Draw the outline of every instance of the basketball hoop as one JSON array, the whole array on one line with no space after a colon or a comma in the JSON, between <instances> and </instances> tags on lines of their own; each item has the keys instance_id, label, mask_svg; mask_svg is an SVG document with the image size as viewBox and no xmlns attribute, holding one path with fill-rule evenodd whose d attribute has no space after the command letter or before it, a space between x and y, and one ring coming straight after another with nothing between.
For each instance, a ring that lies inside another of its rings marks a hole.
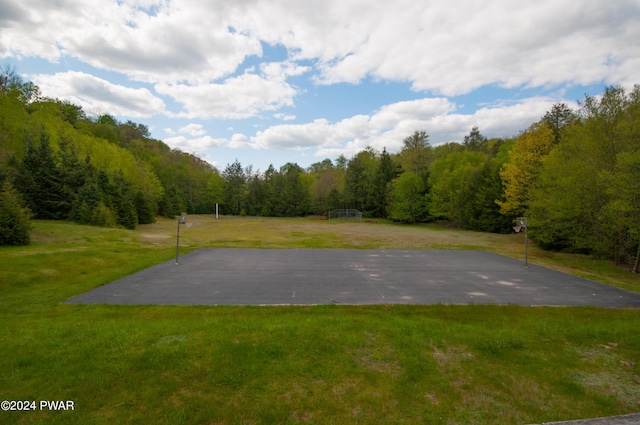
<instances>
[{"instance_id":1,"label":"basketball hoop","mask_svg":"<svg viewBox=\"0 0 640 425\"><path fill-rule=\"evenodd\" d=\"M519 233L522 227L523 226L513 226L513 230L514 229L516 233Z\"/></svg>"},{"instance_id":2,"label":"basketball hoop","mask_svg":"<svg viewBox=\"0 0 640 425\"><path fill-rule=\"evenodd\" d=\"M185 222L185 224L187 228L191 228L192 224L192 222Z\"/></svg>"}]
</instances>

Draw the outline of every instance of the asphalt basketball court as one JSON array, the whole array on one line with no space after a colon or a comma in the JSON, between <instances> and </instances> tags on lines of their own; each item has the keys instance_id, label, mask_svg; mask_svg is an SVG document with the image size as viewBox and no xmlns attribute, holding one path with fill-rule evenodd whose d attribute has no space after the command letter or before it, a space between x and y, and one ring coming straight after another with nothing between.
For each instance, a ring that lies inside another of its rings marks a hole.
<instances>
[{"instance_id":1,"label":"asphalt basketball court","mask_svg":"<svg viewBox=\"0 0 640 425\"><path fill-rule=\"evenodd\" d=\"M325 304L511 304L530 306L592 306L617 308L640 307L640 294L619 289L533 265L526 267L523 262L495 254L478 251L424 250L349 250L327 249L202 249L179 257L179 265L173 260L149 268L72 298L67 303L190 305L302 305ZM628 425L640 423L640 414L552 423L559 425Z\"/></svg>"},{"instance_id":2,"label":"asphalt basketball court","mask_svg":"<svg viewBox=\"0 0 640 425\"><path fill-rule=\"evenodd\" d=\"M523 262L488 252L453 250L362 250L340 249L201 249L179 257L179 266L173 259L69 299L66 303L103 304L213 305L418 304L512 304L530 306L561 306L640 307L640 294L623 290L534 265L525 266Z\"/></svg>"}]
</instances>

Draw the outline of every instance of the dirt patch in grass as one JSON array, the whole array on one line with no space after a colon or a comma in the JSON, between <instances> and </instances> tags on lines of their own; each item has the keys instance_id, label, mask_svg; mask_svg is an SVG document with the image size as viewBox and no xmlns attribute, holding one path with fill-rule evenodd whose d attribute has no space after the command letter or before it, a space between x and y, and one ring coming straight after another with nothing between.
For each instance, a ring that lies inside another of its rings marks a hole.
<instances>
[{"instance_id":1,"label":"dirt patch in grass","mask_svg":"<svg viewBox=\"0 0 640 425\"><path fill-rule=\"evenodd\" d=\"M578 372L575 376L577 383L589 391L616 399L623 404L636 409L640 409L640 377L635 374L635 362L623 358L618 352L618 343L607 343L592 348L574 347L574 351L580 355L582 362L589 369L593 369L592 373L585 371Z\"/></svg>"},{"instance_id":2,"label":"dirt patch in grass","mask_svg":"<svg viewBox=\"0 0 640 425\"><path fill-rule=\"evenodd\" d=\"M475 356L464 347L456 346L448 346L443 348L434 347L433 352L433 356L441 371L444 372L452 368L459 367L460 363L474 360Z\"/></svg>"},{"instance_id":3,"label":"dirt patch in grass","mask_svg":"<svg viewBox=\"0 0 640 425\"><path fill-rule=\"evenodd\" d=\"M398 376L402 371L402 367L399 362L397 354L393 346L387 342L379 341L376 335L368 333L366 335L366 342L364 346L356 349L353 355L353 359L357 364L365 369L370 371L389 374L393 376Z\"/></svg>"},{"instance_id":4,"label":"dirt patch in grass","mask_svg":"<svg viewBox=\"0 0 640 425\"><path fill-rule=\"evenodd\" d=\"M143 233L137 238L138 242L144 243L157 244L167 243L167 241L173 241L174 239L173 235L163 234L157 234Z\"/></svg>"}]
</instances>

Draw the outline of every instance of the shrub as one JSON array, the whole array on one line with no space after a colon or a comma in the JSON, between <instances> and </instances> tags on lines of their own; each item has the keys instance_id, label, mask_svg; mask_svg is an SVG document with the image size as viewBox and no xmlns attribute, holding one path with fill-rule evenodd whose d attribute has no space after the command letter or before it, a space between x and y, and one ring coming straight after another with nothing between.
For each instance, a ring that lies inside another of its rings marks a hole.
<instances>
[{"instance_id":1,"label":"shrub","mask_svg":"<svg viewBox=\"0 0 640 425\"><path fill-rule=\"evenodd\" d=\"M25 208L20 198L19 194L7 180L2 185L0 191L0 245L25 245L29 244L30 240L29 232L31 229L30 219L32 215L29 209Z\"/></svg>"},{"instance_id":2,"label":"shrub","mask_svg":"<svg viewBox=\"0 0 640 425\"><path fill-rule=\"evenodd\" d=\"M90 212L90 216L89 223L96 226L107 227L117 227L117 217L114 211L109 209L101 200L96 207Z\"/></svg>"}]
</instances>

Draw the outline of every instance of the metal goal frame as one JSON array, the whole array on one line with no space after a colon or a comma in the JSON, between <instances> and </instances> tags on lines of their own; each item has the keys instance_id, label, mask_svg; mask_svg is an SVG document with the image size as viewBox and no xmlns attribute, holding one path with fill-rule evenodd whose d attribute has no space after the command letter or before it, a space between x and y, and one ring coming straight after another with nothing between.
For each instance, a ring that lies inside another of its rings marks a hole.
<instances>
[{"instance_id":1,"label":"metal goal frame","mask_svg":"<svg viewBox=\"0 0 640 425\"><path fill-rule=\"evenodd\" d=\"M362 214L359 210L353 209L337 209L330 211L328 216L329 220L335 219L346 220L362 221Z\"/></svg>"}]
</instances>

